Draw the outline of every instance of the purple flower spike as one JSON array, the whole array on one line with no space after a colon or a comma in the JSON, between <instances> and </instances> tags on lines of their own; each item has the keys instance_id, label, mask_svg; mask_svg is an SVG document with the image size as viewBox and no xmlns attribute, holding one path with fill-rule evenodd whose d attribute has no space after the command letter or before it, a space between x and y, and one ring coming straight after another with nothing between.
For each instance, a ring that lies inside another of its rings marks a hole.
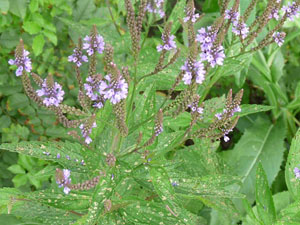
<instances>
[{"instance_id":1,"label":"purple flower spike","mask_svg":"<svg viewBox=\"0 0 300 225\"><path fill-rule=\"evenodd\" d=\"M234 11L232 10L234 9L227 10L229 9L225 10L225 17L223 18L233 21L237 21L239 18L239 13Z\"/></svg>"},{"instance_id":2,"label":"purple flower spike","mask_svg":"<svg viewBox=\"0 0 300 225\"><path fill-rule=\"evenodd\" d=\"M92 129L93 128L97 127L96 122L94 122L91 128L89 128L83 124L82 123L79 127L81 130L82 135L85 139L85 143L88 144L90 144L92 141L93 140L89 137L90 133L91 135Z\"/></svg>"},{"instance_id":3,"label":"purple flower spike","mask_svg":"<svg viewBox=\"0 0 300 225\"><path fill-rule=\"evenodd\" d=\"M36 91L37 95L41 97L44 96L44 98L43 102L46 106L50 106L53 105L57 107L63 101L63 97L65 92L62 90L62 86L55 82L54 83L53 87L48 87L46 79L45 79L42 85L42 88Z\"/></svg>"},{"instance_id":4,"label":"purple flower spike","mask_svg":"<svg viewBox=\"0 0 300 225\"><path fill-rule=\"evenodd\" d=\"M175 40L174 42L175 37L174 35L170 35L168 39L166 41L166 37L163 35L162 34L163 45L161 45L157 46L157 51L159 52L163 50L163 49L167 51L169 51L173 49L176 49L177 48L176 44Z\"/></svg>"},{"instance_id":5,"label":"purple flower spike","mask_svg":"<svg viewBox=\"0 0 300 225\"><path fill-rule=\"evenodd\" d=\"M269 19L272 19L273 18L278 21L279 19L279 10L277 9L272 9L270 16L269 14Z\"/></svg>"},{"instance_id":6,"label":"purple flower spike","mask_svg":"<svg viewBox=\"0 0 300 225\"><path fill-rule=\"evenodd\" d=\"M16 71L16 76L21 76L23 72L24 68L26 72L31 72L32 68L31 61L32 60L28 57L29 53L28 51L24 49L23 52L22 56L17 56L19 55L15 54L15 60L11 59L7 62L11 65L16 65L18 67Z\"/></svg>"},{"instance_id":7,"label":"purple flower spike","mask_svg":"<svg viewBox=\"0 0 300 225\"><path fill-rule=\"evenodd\" d=\"M151 13L153 13L158 14L162 19L165 15L165 11L164 13L163 8L164 0L155 0L152 2L150 1L147 5L145 10Z\"/></svg>"},{"instance_id":8,"label":"purple flower spike","mask_svg":"<svg viewBox=\"0 0 300 225\"><path fill-rule=\"evenodd\" d=\"M74 53L68 57L68 61L70 62L74 62L77 66L78 67L80 67L82 64L82 62L88 62L88 59L86 55L83 55L81 50L77 48L76 47L73 51Z\"/></svg>"},{"instance_id":9,"label":"purple flower spike","mask_svg":"<svg viewBox=\"0 0 300 225\"><path fill-rule=\"evenodd\" d=\"M299 17L300 7L296 2L292 2L292 3L289 2L287 6L283 6L282 9L285 14L286 14L287 18L291 21L295 20L294 19Z\"/></svg>"},{"instance_id":10,"label":"purple flower spike","mask_svg":"<svg viewBox=\"0 0 300 225\"><path fill-rule=\"evenodd\" d=\"M93 55L95 50L100 54L102 54L105 46L105 44L104 40L102 36L98 34L95 38L89 37L91 36L86 36L84 39L85 43L83 45L83 49L86 49L89 56Z\"/></svg>"},{"instance_id":11,"label":"purple flower spike","mask_svg":"<svg viewBox=\"0 0 300 225\"><path fill-rule=\"evenodd\" d=\"M282 46L284 42L284 39L286 34L283 32L275 32L272 37L273 37L274 41L279 45L277 46Z\"/></svg>"},{"instance_id":12,"label":"purple flower spike","mask_svg":"<svg viewBox=\"0 0 300 225\"><path fill-rule=\"evenodd\" d=\"M191 13L188 13L188 14L184 19L185 24L186 22L191 21L193 23L195 23L200 16L197 12L195 15L195 7Z\"/></svg>"},{"instance_id":13,"label":"purple flower spike","mask_svg":"<svg viewBox=\"0 0 300 225\"><path fill-rule=\"evenodd\" d=\"M85 80L88 82L84 84L84 88L86 92L86 95L94 102L93 107L101 109L104 105L105 99L104 99L102 94L100 93L100 89L101 81L93 78L94 77L89 77Z\"/></svg>"},{"instance_id":14,"label":"purple flower spike","mask_svg":"<svg viewBox=\"0 0 300 225\"><path fill-rule=\"evenodd\" d=\"M235 21L233 21L233 23L232 32L238 36L241 36L243 40L244 39L246 38L249 32L249 29L245 23L240 22L237 20Z\"/></svg>"},{"instance_id":15,"label":"purple flower spike","mask_svg":"<svg viewBox=\"0 0 300 225\"><path fill-rule=\"evenodd\" d=\"M103 94L104 98L110 100L110 101L112 104L116 104L122 100L122 99L126 99L128 92L128 85L125 80L121 77L117 80L115 80L111 79L110 75L106 75L104 80L102 80L100 86L99 85L100 94Z\"/></svg>"},{"instance_id":16,"label":"purple flower spike","mask_svg":"<svg viewBox=\"0 0 300 225\"><path fill-rule=\"evenodd\" d=\"M204 51L211 50L212 47L216 37L216 33L212 31L212 30L211 26L210 26L206 28L202 28L198 30L198 33L196 37L196 41L200 43L201 50Z\"/></svg>"},{"instance_id":17,"label":"purple flower spike","mask_svg":"<svg viewBox=\"0 0 300 225\"><path fill-rule=\"evenodd\" d=\"M225 57L224 50L223 46L219 46L218 48L213 49L209 51L205 51L200 54L201 60L201 61L205 61L209 62L212 68L213 68L217 65L223 65L223 62Z\"/></svg>"},{"instance_id":18,"label":"purple flower spike","mask_svg":"<svg viewBox=\"0 0 300 225\"><path fill-rule=\"evenodd\" d=\"M196 79L196 83L201 84L202 84L205 78L205 75L206 71L205 71L203 63L200 61L196 61L192 66L190 65L189 64L187 60L184 65L181 68L181 70L185 72L182 79L186 85L190 85L192 80L192 72L194 72L196 76L195 79Z\"/></svg>"}]
</instances>

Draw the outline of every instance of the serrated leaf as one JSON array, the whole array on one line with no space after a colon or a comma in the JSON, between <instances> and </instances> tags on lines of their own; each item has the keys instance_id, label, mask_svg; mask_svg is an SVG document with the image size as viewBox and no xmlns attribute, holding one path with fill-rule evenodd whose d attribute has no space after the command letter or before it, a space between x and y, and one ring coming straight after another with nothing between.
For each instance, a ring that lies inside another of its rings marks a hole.
<instances>
[{"instance_id":1,"label":"serrated leaf","mask_svg":"<svg viewBox=\"0 0 300 225\"><path fill-rule=\"evenodd\" d=\"M233 150L222 153L225 159L231 166L235 174L242 177L242 186L237 189L241 191L239 192L246 194L249 199L254 200L254 195L255 173L258 163L261 162L264 166L268 178L268 182L270 185L278 173L283 158L285 133L285 128L282 120L278 120L275 125L271 123L267 120L260 117L255 122L253 126L247 129L242 137L236 145Z\"/></svg>"},{"instance_id":2,"label":"serrated leaf","mask_svg":"<svg viewBox=\"0 0 300 225\"><path fill-rule=\"evenodd\" d=\"M14 144L6 143L0 145L0 149L6 150L14 152L18 152L18 153L35 157L49 161L53 161L58 163L64 167L69 169L75 172L83 173L89 170L94 170L98 165L96 158L97 158L92 151L89 150L77 143L63 142L45 142L32 141L28 142L22 142ZM80 164L84 160L85 165ZM59 157L57 156L59 153ZM88 160L92 159L92 161Z\"/></svg>"},{"instance_id":3,"label":"serrated leaf","mask_svg":"<svg viewBox=\"0 0 300 225\"><path fill-rule=\"evenodd\" d=\"M271 191L269 187L267 178L261 163L259 163L257 168L256 175L256 197L257 211L260 218L265 224L273 224L273 223L276 219L276 214L273 200Z\"/></svg>"},{"instance_id":4,"label":"serrated leaf","mask_svg":"<svg viewBox=\"0 0 300 225\"><path fill-rule=\"evenodd\" d=\"M299 148L300 144L300 130L299 128L295 136L292 141L286 165L285 172L285 178L288 189L293 199L299 199L300 197L300 180L296 178L294 171L296 167L300 169L300 152Z\"/></svg>"},{"instance_id":5,"label":"serrated leaf","mask_svg":"<svg viewBox=\"0 0 300 225\"><path fill-rule=\"evenodd\" d=\"M45 42L44 37L42 34L40 34L36 36L33 40L33 45L32 47L35 55L37 56L42 53Z\"/></svg>"}]
</instances>

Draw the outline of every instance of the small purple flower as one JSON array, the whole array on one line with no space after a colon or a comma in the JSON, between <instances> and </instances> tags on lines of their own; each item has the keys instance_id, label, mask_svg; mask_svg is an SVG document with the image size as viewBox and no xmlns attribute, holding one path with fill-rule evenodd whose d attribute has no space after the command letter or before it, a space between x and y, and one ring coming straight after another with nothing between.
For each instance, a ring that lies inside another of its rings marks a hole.
<instances>
[{"instance_id":1,"label":"small purple flower","mask_svg":"<svg viewBox=\"0 0 300 225\"><path fill-rule=\"evenodd\" d=\"M179 184L175 181L171 183L173 187L179 186L177 185Z\"/></svg>"},{"instance_id":2,"label":"small purple flower","mask_svg":"<svg viewBox=\"0 0 300 225\"><path fill-rule=\"evenodd\" d=\"M219 46L218 48L213 48L213 49L208 51L204 51L200 54L201 60L202 61L207 61L211 66L213 68L217 65L223 65L223 62L225 57L224 50L223 46Z\"/></svg>"},{"instance_id":3,"label":"small purple flower","mask_svg":"<svg viewBox=\"0 0 300 225\"><path fill-rule=\"evenodd\" d=\"M174 41L175 37L174 35L170 35L168 39L166 41L166 39L165 35L162 35L163 45L161 45L157 46L157 51L159 52L163 50L163 49L167 51L169 51L173 49L174 49L178 48L176 46L176 42Z\"/></svg>"},{"instance_id":4,"label":"small purple flower","mask_svg":"<svg viewBox=\"0 0 300 225\"><path fill-rule=\"evenodd\" d=\"M289 20L292 21L296 18L300 17L299 16L300 9L299 4L298 4L295 2L290 3L290 1L287 6L283 6L282 9L283 11L286 15Z\"/></svg>"},{"instance_id":5,"label":"small purple flower","mask_svg":"<svg viewBox=\"0 0 300 225\"><path fill-rule=\"evenodd\" d=\"M269 19L272 19L273 18L278 21L279 19L279 10L275 8L273 9L272 10L270 16L269 14Z\"/></svg>"},{"instance_id":6,"label":"small purple flower","mask_svg":"<svg viewBox=\"0 0 300 225\"><path fill-rule=\"evenodd\" d=\"M165 11L164 13L163 8L164 0L153 0L155 1L150 1L147 5L145 10L151 13L159 14L160 18L163 18L165 15Z\"/></svg>"},{"instance_id":7,"label":"small purple flower","mask_svg":"<svg viewBox=\"0 0 300 225\"><path fill-rule=\"evenodd\" d=\"M70 170L66 169L63 169L62 174L62 178L61 180L57 180L56 182L59 186L59 188L64 187L64 192L65 194L69 194L69 193L71 189L69 188L71 181L70 174Z\"/></svg>"},{"instance_id":8,"label":"small purple flower","mask_svg":"<svg viewBox=\"0 0 300 225\"><path fill-rule=\"evenodd\" d=\"M295 177L298 179L300 179L300 172L299 168L295 167L294 170Z\"/></svg>"},{"instance_id":9,"label":"small purple flower","mask_svg":"<svg viewBox=\"0 0 300 225\"><path fill-rule=\"evenodd\" d=\"M223 18L233 21L237 21L239 18L239 13L235 11L232 10L234 9L227 10L229 9L225 10L225 17Z\"/></svg>"},{"instance_id":10,"label":"small purple flower","mask_svg":"<svg viewBox=\"0 0 300 225\"><path fill-rule=\"evenodd\" d=\"M212 30L211 26L210 26L206 28L202 28L198 30L198 33L196 37L196 41L200 43L201 50L204 51L211 50L212 47L216 37L216 33L212 31Z\"/></svg>"},{"instance_id":11,"label":"small purple flower","mask_svg":"<svg viewBox=\"0 0 300 225\"><path fill-rule=\"evenodd\" d=\"M93 140L89 137L90 133L91 135L92 129L93 128L97 127L96 122L94 122L91 128L89 128L86 126L84 125L86 124L82 124L78 127L81 129L81 133L84 138L85 138L85 142L86 144L90 144L92 141Z\"/></svg>"},{"instance_id":12,"label":"small purple flower","mask_svg":"<svg viewBox=\"0 0 300 225\"><path fill-rule=\"evenodd\" d=\"M90 76L86 79L87 83L84 84L84 88L86 92L86 95L94 102L93 107L100 109L101 108L104 106L105 99L103 97L100 92L100 89L101 81L94 78Z\"/></svg>"},{"instance_id":13,"label":"small purple flower","mask_svg":"<svg viewBox=\"0 0 300 225\"><path fill-rule=\"evenodd\" d=\"M220 113L216 113L215 116L218 120L221 120L222 119L222 115L224 114Z\"/></svg>"},{"instance_id":14,"label":"small purple flower","mask_svg":"<svg viewBox=\"0 0 300 225\"><path fill-rule=\"evenodd\" d=\"M28 57L29 53L28 51L24 49L23 52L22 56L17 56L19 55L15 54L15 60L11 59L7 62L11 65L16 65L18 67L16 71L16 76L21 76L23 72L24 68L26 72L31 72L32 68L31 61L32 60Z\"/></svg>"},{"instance_id":15,"label":"small purple flower","mask_svg":"<svg viewBox=\"0 0 300 225\"><path fill-rule=\"evenodd\" d=\"M60 159L60 153L57 153L57 159Z\"/></svg>"},{"instance_id":16,"label":"small purple flower","mask_svg":"<svg viewBox=\"0 0 300 225\"><path fill-rule=\"evenodd\" d=\"M98 34L95 38L88 36L87 35L84 39L85 43L83 45L83 49L86 49L89 56L93 55L96 50L99 54L102 54L104 49L105 44L104 40L102 36Z\"/></svg>"},{"instance_id":17,"label":"small purple flower","mask_svg":"<svg viewBox=\"0 0 300 225\"><path fill-rule=\"evenodd\" d=\"M157 136L163 132L163 127L162 126L158 126L156 127L155 128L155 136Z\"/></svg>"},{"instance_id":18,"label":"small purple flower","mask_svg":"<svg viewBox=\"0 0 300 225\"><path fill-rule=\"evenodd\" d=\"M70 160L70 156L68 155L66 155L67 160Z\"/></svg>"},{"instance_id":19,"label":"small purple flower","mask_svg":"<svg viewBox=\"0 0 300 225\"><path fill-rule=\"evenodd\" d=\"M45 151L42 153L48 156L50 155L50 152L45 152Z\"/></svg>"},{"instance_id":20,"label":"small purple flower","mask_svg":"<svg viewBox=\"0 0 300 225\"><path fill-rule=\"evenodd\" d=\"M195 79L196 79L196 83L201 84L202 84L205 78L205 75L206 71L205 71L203 63L201 61L197 61L192 65L186 61L184 65L181 68L181 70L185 72L183 76L183 78L184 84L189 85L191 84L192 76L192 72L194 72L196 76Z\"/></svg>"},{"instance_id":21,"label":"small purple flower","mask_svg":"<svg viewBox=\"0 0 300 225\"><path fill-rule=\"evenodd\" d=\"M118 79L117 80L111 79L110 74L108 75L106 75L104 80L102 80L99 87L100 93L101 94L103 95L104 99L109 99L112 104L116 104L122 100L122 99L126 99L128 92L128 85L125 80L121 77Z\"/></svg>"},{"instance_id":22,"label":"small purple flower","mask_svg":"<svg viewBox=\"0 0 300 225\"><path fill-rule=\"evenodd\" d=\"M60 85L56 82L54 82L53 87L48 87L47 83L47 79L45 79L42 85L42 88L36 91L37 95L41 97L44 96L44 98L43 102L46 106L50 106L53 105L57 107L63 101L63 97L65 92L62 90L62 86Z\"/></svg>"},{"instance_id":23,"label":"small purple flower","mask_svg":"<svg viewBox=\"0 0 300 225\"><path fill-rule=\"evenodd\" d=\"M81 160L80 164L82 165L86 165L85 164L84 160Z\"/></svg>"},{"instance_id":24,"label":"small purple flower","mask_svg":"<svg viewBox=\"0 0 300 225\"><path fill-rule=\"evenodd\" d=\"M284 39L286 34L283 32L275 32L272 37L273 37L274 41L279 45L277 46L282 46L284 42Z\"/></svg>"},{"instance_id":25,"label":"small purple flower","mask_svg":"<svg viewBox=\"0 0 300 225\"><path fill-rule=\"evenodd\" d=\"M227 142L231 139L227 136L225 135L224 135L224 141Z\"/></svg>"},{"instance_id":26,"label":"small purple flower","mask_svg":"<svg viewBox=\"0 0 300 225\"><path fill-rule=\"evenodd\" d=\"M193 23L195 23L200 16L197 12L195 15L195 9L194 7L193 11L189 12L187 12L187 15L184 19L185 24L186 22L191 21Z\"/></svg>"},{"instance_id":27,"label":"small purple flower","mask_svg":"<svg viewBox=\"0 0 300 225\"><path fill-rule=\"evenodd\" d=\"M232 27L232 32L238 36L241 36L243 40L244 39L246 38L249 32L249 29L246 24L241 22L237 20L236 20L232 22L233 26Z\"/></svg>"},{"instance_id":28,"label":"small purple flower","mask_svg":"<svg viewBox=\"0 0 300 225\"><path fill-rule=\"evenodd\" d=\"M86 55L83 55L81 50L77 48L76 47L73 51L74 53L68 57L68 61L70 62L74 62L77 66L78 67L80 67L82 64L82 62L88 62L88 59Z\"/></svg>"}]
</instances>

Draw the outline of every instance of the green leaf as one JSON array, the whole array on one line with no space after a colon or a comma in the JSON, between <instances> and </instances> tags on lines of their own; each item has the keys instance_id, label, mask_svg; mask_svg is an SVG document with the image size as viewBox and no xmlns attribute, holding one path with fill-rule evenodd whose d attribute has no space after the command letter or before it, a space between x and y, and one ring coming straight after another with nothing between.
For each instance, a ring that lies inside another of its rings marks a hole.
<instances>
[{"instance_id":1,"label":"green leaf","mask_svg":"<svg viewBox=\"0 0 300 225\"><path fill-rule=\"evenodd\" d=\"M7 168L8 170L15 174L24 174L26 173L24 169L18 164L15 164Z\"/></svg>"},{"instance_id":2,"label":"green leaf","mask_svg":"<svg viewBox=\"0 0 300 225\"><path fill-rule=\"evenodd\" d=\"M243 104L245 105L241 105L241 112L237 113L237 115L239 115L241 117L251 114L254 114L255 113L268 111L274 109L274 106L263 105L249 104Z\"/></svg>"},{"instance_id":3,"label":"green leaf","mask_svg":"<svg viewBox=\"0 0 300 225\"><path fill-rule=\"evenodd\" d=\"M233 150L222 153L225 159L231 166L235 174L242 177L242 186L237 188L240 192L246 194L249 200L254 201L255 179L255 173L258 163L261 162L264 166L268 179L268 183L271 184L274 180L279 170L283 158L285 133L285 128L282 120L278 120L276 124L272 124L266 119L259 117L255 122L253 126L247 129L242 137L236 145Z\"/></svg>"},{"instance_id":4,"label":"green leaf","mask_svg":"<svg viewBox=\"0 0 300 225\"><path fill-rule=\"evenodd\" d=\"M278 216L278 220L276 224L274 225L296 225L300 224L300 202L298 199L297 201L291 204L285 208L280 212Z\"/></svg>"},{"instance_id":5,"label":"green leaf","mask_svg":"<svg viewBox=\"0 0 300 225\"><path fill-rule=\"evenodd\" d=\"M295 136L292 141L286 165L285 172L285 177L287 186L290 193L294 200L295 199L300 199L300 180L295 177L294 169L296 168L296 167L300 169L299 162L300 164L300 152L299 148L300 144L300 130L299 128Z\"/></svg>"},{"instance_id":6,"label":"green leaf","mask_svg":"<svg viewBox=\"0 0 300 225\"><path fill-rule=\"evenodd\" d=\"M51 31L46 29L47 30L43 30L43 33L56 47L57 43L57 38L56 33L55 33Z\"/></svg>"},{"instance_id":7,"label":"green leaf","mask_svg":"<svg viewBox=\"0 0 300 225\"><path fill-rule=\"evenodd\" d=\"M208 13L209 12L217 12L219 11L219 7L218 0L206 0L204 3L203 7L203 11Z\"/></svg>"},{"instance_id":8,"label":"green leaf","mask_svg":"<svg viewBox=\"0 0 300 225\"><path fill-rule=\"evenodd\" d=\"M44 37L42 34L40 34L36 36L33 40L33 45L32 47L35 55L37 56L42 53L45 42Z\"/></svg>"},{"instance_id":9,"label":"green leaf","mask_svg":"<svg viewBox=\"0 0 300 225\"><path fill-rule=\"evenodd\" d=\"M9 11L15 15L22 18L23 20L26 14L27 5L27 1L25 0L10 0L10 6Z\"/></svg>"},{"instance_id":10,"label":"green leaf","mask_svg":"<svg viewBox=\"0 0 300 225\"><path fill-rule=\"evenodd\" d=\"M7 13L9 9L9 4L10 6L9 1L10 0L1 0L0 5L0 12L3 13Z\"/></svg>"},{"instance_id":11,"label":"green leaf","mask_svg":"<svg viewBox=\"0 0 300 225\"><path fill-rule=\"evenodd\" d=\"M20 93L16 93L8 97L7 103L7 107L9 111L22 108L28 105L29 103L28 97L24 94Z\"/></svg>"},{"instance_id":12,"label":"green leaf","mask_svg":"<svg viewBox=\"0 0 300 225\"><path fill-rule=\"evenodd\" d=\"M5 128L10 126L11 122L11 121L10 117L9 117L5 115L4 115L0 117L0 133L2 132L2 128Z\"/></svg>"},{"instance_id":13,"label":"green leaf","mask_svg":"<svg viewBox=\"0 0 300 225\"><path fill-rule=\"evenodd\" d=\"M184 18L185 16L185 11L186 1L177 1L177 2L169 17L168 22L172 22L172 28L171 33L174 34L175 34L180 27L181 26L179 18Z\"/></svg>"},{"instance_id":14,"label":"green leaf","mask_svg":"<svg viewBox=\"0 0 300 225\"><path fill-rule=\"evenodd\" d=\"M45 142L31 141L29 142L22 142L13 144L5 143L0 145L0 149L6 150L43 159L45 160L57 162L65 168L67 168L75 172L83 173L89 170L94 171L98 166L98 160L97 160L98 155L87 149L83 146L77 143L63 142ZM86 165L82 165L81 162L83 159ZM58 159L57 154L61 155Z\"/></svg>"},{"instance_id":15,"label":"green leaf","mask_svg":"<svg viewBox=\"0 0 300 225\"><path fill-rule=\"evenodd\" d=\"M271 191L268 185L268 180L261 163L259 163L257 168L256 175L256 197L257 211L260 218L265 224L273 224L273 223L276 219L276 214L272 195Z\"/></svg>"},{"instance_id":16,"label":"green leaf","mask_svg":"<svg viewBox=\"0 0 300 225\"><path fill-rule=\"evenodd\" d=\"M39 33L41 30L41 28L36 22L32 21L25 21L23 25L23 29L27 32L32 35L35 34Z\"/></svg>"},{"instance_id":17,"label":"green leaf","mask_svg":"<svg viewBox=\"0 0 300 225\"><path fill-rule=\"evenodd\" d=\"M80 0L82 1L78 1L74 12L73 14L74 18L75 21L79 21L91 18L92 15L96 8L93 1L87 0Z\"/></svg>"},{"instance_id":18,"label":"green leaf","mask_svg":"<svg viewBox=\"0 0 300 225\"><path fill-rule=\"evenodd\" d=\"M26 184L28 180L28 179L26 174L19 174L15 176L12 180L12 183L13 181L15 187L17 188L22 186Z\"/></svg>"},{"instance_id":19,"label":"green leaf","mask_svg":"<svg viewBox=\"0 0 300 225\"><path fill-rule=\"evenodd\" d=\"M39 4L39 0L31 0L29 6L29 8L32 13L37 11L38 9Z\"/></svg>"}]
</instances>

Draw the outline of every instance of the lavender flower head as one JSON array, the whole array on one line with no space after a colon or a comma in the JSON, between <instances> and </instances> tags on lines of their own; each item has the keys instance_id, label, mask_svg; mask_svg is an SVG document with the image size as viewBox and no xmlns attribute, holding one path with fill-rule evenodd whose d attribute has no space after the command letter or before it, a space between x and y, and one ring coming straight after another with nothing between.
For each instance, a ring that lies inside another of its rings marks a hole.
<instances>
[{"instance_id":1,"label":"lavender flower head","mask_svg":"<svg viewBox=\"0 0 300 225\"><path fill-rule=\"evenodd\" d=\"M30 53L26 50L24 48L21 54L18 54L18 51L16 51L15 56L15 60L11 59L7 62L11 65L16 65L18 67L16 71L16 76L21 76L23 72L24 68L26 72L31 72L32 69L31 60L28 56L29 54Z\"/></svg>"},{"instance_id":2,"label":"lavender flower head","mask_svg":"<svg viewBox=\"0 0 300 225\"><path fill-rule=\"evenodd\" d=\"M229 9L225 10L225 16L224 18L232 21L236 21L239 20L239 13L236 11L232 10L234 9L227 10Z\"/></svg>"},{"instance_id":3,"label":"lavender flower head","mask_svg":"<svg viewBox=\"0 0 300 225\"><path fill-rule=\"evenodd\" d=\"M269 14L269 19L272 19L273 18L278 21L279 19L279 10L275 8L273 9L272 10L270 16Z\"/></svg>"},{"instance_id":4,"label":"lavender flower head","mask_svg":"<svg viewBox=\"0 0 300 225\"><path fill-rule=\"evenodd\" d=\"M69 194L70 190L71 190L69 186L70 186L71 181L70 174L70 170L66 169L60 170L61 169L57 169L56 172L57 173L56 182L59 186L59 188L64 187L64 192L65 194Z\"/></svg>"},{"instance_id":5,"label":"lavender flower head","mask_svg":"<svg viewBox=\"0 0 300 225\"><path fill-rule=\"evenodd\" d=\"M74 53L68 57L68 61L70 62L74 62L77 66L78 67L80 67L82 64L82 62L88 62L88 60L87 56L82 54L82 52L79 48L75 48L73 51Z\"/></svg>"},{"instance_id":6,"label":"lavender flower head","mask_svg":"<svg viewBox=\"0 0 300 225\"><path fill-rule=\"evenodd\" d=\"M203 51L200 55L201 59L201 61L207 61L211 66L213 68L217 65L223 65L223 62L225 57L224 50L223 46L218 46L220 47L217 47L207 51Z\"/></svg>"},{"instance_id":7,"label":"lavender flower head","mask_svg":"<svg viewBox=\"0 0 300 225\"><path fill-rule=\"evenodd\" d=\"M190 22L195 23L200 16L197 12L195 15L195 8L192 8L194 9L189 12L190 11L185 12L187 13L187 15L184 19L184 21L185 23L189 21L192 21Z\"/></svg>"},{"instance_id":8,"label":"lavender flower head","mask_svg":"<svg viewBox=\"0 0 300 225\"><path fill-rule=\"evenodd\" d=\"M273 40L279 45L277 46L282 46L284 42L284 39L286 34L283 32L275 32L272 37L273 37Z\"/></svg>"},{"instance_id":9,"label":"lavender flower head","mask_svg":"<svg viewBox=\"0 0 300 225\"><path fill-rule=\"evenodd\" d=\"M186 85L190 85L192 80L192 71L195 73L196 77L195 76L196 82L196 83L201 84L202 84L205 78L205 75L206 71L205 71L203 63L201 61L197 61L191 65L187 60L184 65L181 68L181 70L185 72L182 79Z\"/></svg>"},{"instance_id":10,"label":"lavender flower head","mask_svg":"<svg viewBox=\"0 0 300 225\"><path fill-rule=\"evenodd\" d=\"M96 122L94 122L91 127L86 125L87 124L81 124L79 127L81 131L82 136L85 138L85 142L86 144L90 144L92 141L93 140L89 137L90 133L91 135L92 129L93 128L97 127Z\"/></svg>"},{"instance_id":11,"label":"lavender flower head","mask_svg":"<svg viewBox=\"0 0 300 225\"><path fill-rule=\"evenodd\" d=\"M295 167L294 170L294 172L296 179L300 179L300 172L299 168Z\"/></svg>"},{"instance_id":12,"label":"lavender flower head","mask_svg":"<svg viewBox=\"0 0 300 225\"><path fill-rule=\"evenodd\" d=\"M122 100L122 99L126 99L128 92L128 85L125 80L121 77L118 78L120 79L111 79L111 75L106 75L104 80L101 81L99 88L101 94L103 94L104 98L105 99L109 99L112 104L116 104Z\"/></svg>"},{"instance_id":13,"label":"lavender flower head","mask_svg":"<svg viewBox=\"0 0 300 225\"><path fill-rule=\"evenodd\" d=\"M157 46L157 51L159 52L163 50L169 51L173 49L174 49L178 48L176 46L176 42L174 41L175 37L174 35L169 35L171 36L166 37L166 35L162 35L163 45L161 45Z\"/></svg>"},{"instance_id":14,"label":"lavender flower head","mask_svg":"<svg viewBox=\"0 0 300 225\"><path fill-rule=\"evenodd\" d=\"M152 1L148 1L150 2L148 3L145 10L151 13L159 14L160 18L163 18L165 15L165 11L164 13L163 8L164 0L156 0Z\"/></svg>"},{"instance_id":15,"label":"lavender flower head","mask_svg":"<svg viewBox=\"0 0 300 225\"><path fill-rule=\"evenodd\" d=\"M60 85L56 82L55 81L53 85L48 85L47 79L45 79L42 85L41 89L40 89L36 91L37 95L41 97L44 96L44 98L43 102L47 107L53 105L57 107L63 101L63 97L65 93L62 89L62 86Z\"/></svg>"},{"instance_id":16,"label":"lavender flower head","mask_svg":"<svg viewBox=\"0 0 300 225\"><path fill-rule=\"evenodd\" d=\"M238 36L241 36L243 40L244 39L246 38L249 32L249 29L246 24L241 22L237 20L232 22L233 26L232 28L232 32Z\"/></svg>"},{"instance_id":17,"label":"lavender flower head","mask_svg":"<svg viewBox=\"0 0 300 225\"><path fill-rule=\"evenodd\" d=\"M212 27L210 26L206 28L202 28L198 30L198 33L196 37L196 41L200 43L201 50L204 51L210 50L213 46L214 40L215 42L216 34L216 33L212 31Z\"/></svg>"},{"instance_id":18,"label":"lavender flower head","mask_svg":"<svg viewBox=\"0 0 300 225\"><path fill-rule=\"evenodd\" d=\"M295 2L290 3L289 1L288 5L282 7L283 12L284 12L289 20L292 21L296 18L294 17L298 18L299 17L300 7L298 2L298 4Z\"/></svg>"},{"instance_id":19,"label":"lavender flower head","mask_svg":"<svg viewBox=\"0 0 300 225\"><path fill-rule=\"evenodd\" d=\"M101 81L96 79L96 77L92 77L90 76L86 79L87 83L84 84L84 88L86 92L86 95L94 102L93 107L101 109L104 105L105 100L103 96L100 92L100 87Z\"/></svg>"},{"instance_id":20,"label":"lavender flower head","mask_svg":"<svg viewBox=\"0 0 300 225\"><path fill-rule=\"evenodd\" d=\"M105 46L105 43L103 37L101 35L97 34L95 37L91 36L86 36L84 39L85 43L83 45L83 49L86 49L89 56L93 55L96 50L99 54L102 54Z\"/></svg>"}]
</instances>

